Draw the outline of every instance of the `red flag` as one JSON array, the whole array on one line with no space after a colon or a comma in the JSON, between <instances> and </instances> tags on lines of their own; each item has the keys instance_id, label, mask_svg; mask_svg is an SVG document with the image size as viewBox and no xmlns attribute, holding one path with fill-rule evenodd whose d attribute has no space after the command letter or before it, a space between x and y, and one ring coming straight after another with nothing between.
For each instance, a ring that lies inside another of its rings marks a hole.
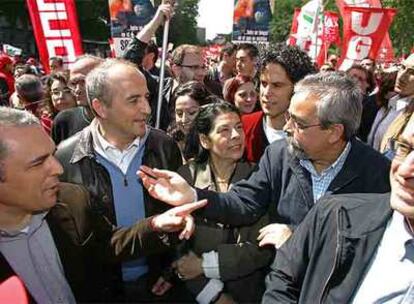
<instances>
[{"instance_id":1,"label":"red flag","mask_svg":"<svg viewBox=\"0 0 414 304\"><path fill-rule=\"evenodd\" d=\"M26 0L31 18L33 29L42 64L45 68L46 72L50 71L49 62L49 58L55 56L61 56L64 60L65 67L70 68L71 64L76 60L76 57L83 54L81 38L78 27L78 19L74 0Z\"/></svg>"},{"instance_id":2,"label":"red flag","mask_svg":"<svg viewBox=\"0 0 414 304\"><path fill-rule=\"evenodd\" d=\"M342 16L343 14L343 10L345 6L361 7L365 7L382 8L381 0L336 0L337 5ZM378 53L377 58L371 58L373 59L385 62L392 62L394 59L394 54L391 40L388 31L383 40L380 48L380 52Z\"/></svg>"},{"instance_id":3,"label":"red flag","mask_svg":"<svg viewBox=\"0 0 414 304\"><path fill-rule=\"evenodd\" d=\"M359 61L367 57L372 58L376 58L379 48L396 12L395 9L366 8L356 7L345 7L343 12L344 30L343 49L340 68L341 70L345 70L352 66L355 61Z\"/></svg>"},{"instance_id":4,"label":"red flag","mask_svg":"<svg viewBox=\"0 0 414 304\"><path fill-rule=\"evenodd\" d=\"M338 14L330 11L324 11L324 22L322 26L319 27L323 28L319 31L317 46L314 45L312 39L309 39L308 43L301 46L305 52L307 52L312 59L316 54L315 62L320 66L325 62L325 58L330 45L333 43L339 45L341 41L339 33L339 18ZM295 10L292 22L290 36L288 42L289 45L298 45L297 41L298 21L298 17L300 13L301 9L296 7ZM315 47L317 47L316 53L315 51Z\"/></svg>"},{"instance_id":5,"label":"red flag","mask_svg":"<svg viewBox=\"0 0 414 304\"><path fill-rule=\"evenodd\" d=\"M288 45L296 45L296 35L298 27L298 21L297 19L300 13L301 9L299 8L295 8L294 15L292 21L291 29L290 34L288 41Z\"/></svg>"},{"instance_id":6,"label":"red flag","mask_svg":"<svg viewBox=\"0 0 414 304\"><path fill-rule=\"evenodd\" d=\"M324 39L323 39L327 44L331 44L332 43L340 46L341 40L339 32L339 18L338 14L330 11L326 11L324 14Z\"/></svg>"}]
</instances>

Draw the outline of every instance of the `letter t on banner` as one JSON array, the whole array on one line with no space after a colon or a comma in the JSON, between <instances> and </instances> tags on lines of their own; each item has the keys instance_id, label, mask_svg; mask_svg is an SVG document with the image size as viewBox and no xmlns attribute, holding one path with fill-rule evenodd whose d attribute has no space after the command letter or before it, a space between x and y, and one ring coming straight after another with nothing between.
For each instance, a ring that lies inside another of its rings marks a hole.
<instances>
[{"instance_id":1,"label":"letter t on banner","mask_svg":"<svg viewBox=\"0 0 414 304\"><path fill-rule=\"evenodd\" d=\"M63 57L65 68L70 68L73 63L76 59L76 57L83 54L82 44L78 24L76 8L74 0L26 0L31 20L36 42L39 52L40 60L47 73L50 71L49 62L49 58L55 56L59 56Z\"/></svg>"}]
</instances>

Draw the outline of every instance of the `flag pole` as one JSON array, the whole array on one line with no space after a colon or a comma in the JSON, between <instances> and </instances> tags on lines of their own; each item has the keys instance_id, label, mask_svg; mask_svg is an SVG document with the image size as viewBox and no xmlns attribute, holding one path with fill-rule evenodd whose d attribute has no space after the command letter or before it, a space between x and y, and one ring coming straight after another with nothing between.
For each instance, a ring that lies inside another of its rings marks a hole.
<instances>
[{"instance_id":1,"label":"flag pole","mask_svg":"<svg viewBox=\"0 0 414 304\"><path fill-rule=\"evenodd\" d=\"M159 85L158 96L157 106L156 119L156 128L160 128L161 111L163 98L164 81L165 75L165 68L166 58L168 46L169 26L170 21L171 20L167 19L164 24L163 38L162 49L162 53L160 71Z\"/></svg>"}]
</instances>

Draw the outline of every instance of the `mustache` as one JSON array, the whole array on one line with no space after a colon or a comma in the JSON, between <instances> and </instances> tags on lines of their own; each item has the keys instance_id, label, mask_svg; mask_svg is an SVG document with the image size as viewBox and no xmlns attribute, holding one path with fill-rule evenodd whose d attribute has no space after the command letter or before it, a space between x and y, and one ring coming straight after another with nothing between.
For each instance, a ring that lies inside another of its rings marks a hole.
<instances>
[{"instance_id":1,"label":"mustache","mask_svg":"<svg viewBox=\"0 0 414 304\"><path fill-rule=\"evenodd\" d=\"M310 158L308 155L297 141L290 135L289 134L286 138L286 140L288 144L288 150L293 156L303 160L309 160Z\"/></svg>"}]
</instances>

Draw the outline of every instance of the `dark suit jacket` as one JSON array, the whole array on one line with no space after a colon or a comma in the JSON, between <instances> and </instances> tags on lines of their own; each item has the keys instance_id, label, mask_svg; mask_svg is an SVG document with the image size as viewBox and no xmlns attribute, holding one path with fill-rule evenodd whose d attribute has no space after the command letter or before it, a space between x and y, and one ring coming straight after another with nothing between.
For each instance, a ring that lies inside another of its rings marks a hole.
<instances>
[{"instance_id":1,"label":"dark suit jacket","mask_svg":"<svg viewBox=\"0 0 414 304\"><path fill-rule=\"evenodd\" d=\"M266 150L259 163L257 168L248 179L236 183L228 193L218 193L197 189L198 199L208 198L209 204L204 208L203 216L231 225L246 225L252 223L268 210L271 222L288 224L293 228L299 224L314 205L311 178L310 173L300 166L298 159L289 153L286 140L280 140L271 144ZM384 193L390 191L389 177L390 163L384 156L356 139L351 140L352 147L343 167L331 183L326 193Z\"/></svg>"},{"instance_id":2,"label":"dark suit jacket","mask_svg":"<svg viewBox=\"0 0 414 304\"><path fill-rule=\"evenodd\" d=\"M144 219L128 229L115 229L105 217L91 212L91 206L87 190L79 185L61 183L57 204L49 211L46 218L64 269L65 276L78 302L84 302L97 301L101 302L107 300L107 293L105 286L108 279L102 271L102 263L117 262L131 258L136 258L145 254L150 254L158 250L160 245L163 241L150 229L150 219ZM4 280L15 274L5 258L0 254L0 279ZM35 300L30 297L31 302Z\"/></svg>"}]
</instances>

